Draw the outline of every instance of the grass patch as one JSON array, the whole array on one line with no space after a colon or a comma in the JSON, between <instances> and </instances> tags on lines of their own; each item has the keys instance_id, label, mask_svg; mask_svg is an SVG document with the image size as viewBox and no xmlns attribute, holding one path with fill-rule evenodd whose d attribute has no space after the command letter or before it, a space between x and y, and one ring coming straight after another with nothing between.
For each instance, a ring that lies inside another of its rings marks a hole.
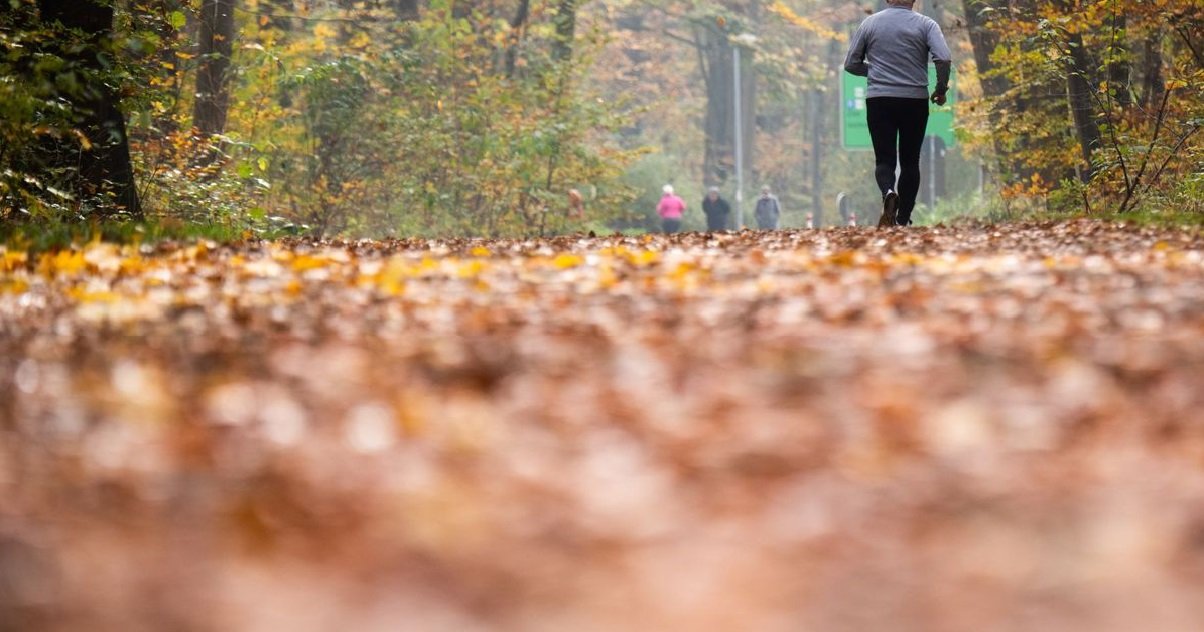
<instances>
[{"instance_id":1,"label":"grass patch","mask_svg":"<svg viewBox=\"0 0 1204 632\"><path fill-rule=\"evenodd\" d=\"M97 240L125 244L155 243L165 241L193 241L202 239L223 243L262 238L270 239L287 235L288 231L252 231L243 226L215 223L185 222L172 219L151 219L140 221L41 222L0 224L0 243L11 248L36 252L61 249Z\"/></svg>"}]
</instances>

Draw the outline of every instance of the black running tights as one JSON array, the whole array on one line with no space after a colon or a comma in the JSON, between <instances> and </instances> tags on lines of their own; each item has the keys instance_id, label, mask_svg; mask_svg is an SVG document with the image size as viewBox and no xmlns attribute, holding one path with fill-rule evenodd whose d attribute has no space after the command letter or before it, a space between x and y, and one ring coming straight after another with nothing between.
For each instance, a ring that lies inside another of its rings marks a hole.
<instances>
[{"instance_id":1,"label":"black running tights","mask_svg":"<svg viewBox=\"0 0 1204 632\"><path fill-rule=\"evenodd\" d=\"M874 97L866 100L868 126L872 139L876 162L875 175L877 183L883 195L893 188L899 195L897 220L899 224L909 224L920 185L920 157L926 130L929 108L927 99L894 97ZM896 164L900 167L897 185L895 181Z\"/></svg>"}]
</instances>

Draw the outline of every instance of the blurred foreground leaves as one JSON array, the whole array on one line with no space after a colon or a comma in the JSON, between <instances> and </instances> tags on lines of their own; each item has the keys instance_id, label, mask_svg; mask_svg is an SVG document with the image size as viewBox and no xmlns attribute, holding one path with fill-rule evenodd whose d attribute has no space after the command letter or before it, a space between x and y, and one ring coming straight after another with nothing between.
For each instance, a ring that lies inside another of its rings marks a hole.
<instances>
[{"instance_id":1,"label":"blurred foreground leaves","mask_svg":"<svg viewBox=\"0 0 1204 632\"><path fill-rule=\"evenodd\" d=\"M587 239L212 243L123 246L101 243L50 253L0 251L0 630L686 630L1187 630L1204 614L1204 246L1198 231L1081 223L877 231L867 229Z\"/></svg>"}]
</instances>

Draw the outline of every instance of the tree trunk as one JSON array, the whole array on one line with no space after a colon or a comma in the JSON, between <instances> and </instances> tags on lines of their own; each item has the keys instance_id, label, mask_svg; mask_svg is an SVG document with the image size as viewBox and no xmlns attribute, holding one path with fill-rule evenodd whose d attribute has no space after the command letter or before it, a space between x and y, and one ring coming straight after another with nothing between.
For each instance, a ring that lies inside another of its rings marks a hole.
<instances>
[{"instance_id":1,"label":"tree trunk","mask_svg":"<svg viewBox=\"0 0 1204 632\"><path fill-rule=\"evenodd\" d=\"M1037 11L1036 0L963 0L963 6L983 96L989 107L989 119L999 128L1010 118L1036 111L1047 99L1047 91L1061 87L1035 82L1015 86L1009 78L998 72L990 56L1004 40L989 19L990 11L1032 14ZM1015 146L1008 146L1001 134L995 133L993 139L998 169L1007 177L1026 180L1038 174L1047 182L1056 182L1066 175L1049 169L1035 169L1024 160L1023 156L1034 149L1032 141L1024 136L1016 139ZM1031 49L1031 44L1022 44L1022 48Z\"/></svg>"},{"instance_id":2,"label":"tree trunk","mask_svg":"<svg viewBox=\"0 0 1204 632\"><path fill-rule=\"evenodd\" d=\"M83 195L110 198L117 207L135 217L142 217L130 156L127 130L118 95L111 86L100 83L81 90L63 92L59 95L79 113L78 127L90 147L74 141L62 141L49 158L51 166L66 169L78 169ZM58 22L64 27L78 30L89 36L89 45L83 50L68 50L59 52L62 56L98 72L106 69L103 52L111 48L114 9L109 3L98 0L37 0L41 20L46 23Z\"/></svg>"},{"instance_id":3,"label":"tree trunk","mask_svg":"<svg viewBox=\"0 0 1204 632\"><path fill-rule=\"evenodd\" d=\"M982 89L983 98L990 111L990 120L999 121L998 114L1006 107L1005 96L1012 87L1008 78L996 72L997 68L990 56L1000 43L1000 36L990 27L985 9L1001 9L1000 1L990 2L983 0L962 0L968 35L972 47L978 79ZM994 166L1007 173L1017 173L1024 171L1019 165L1008 159L1008 154L998 134L992 134L996 160Z\"/></svg>"},{"instance_id":4,"label":"tree trunk","mask_svg":"<svg viewBox=\"0 0 1204 632\"><path fill-rule=\"evenodd\" d=\"M505 73L506 77L514 77L518 60L518 51L524 36L529 17L530 0L520 0L519 6L515 16L510 23L511 29L510 42L506 52Z\"/></svg>"},{"instance_id":5,"label":"tree trunk","mask_svg":"<svg viewBox=\"0 0 1204 632\"><path fill-rule=\"evenodd\" d=\"M177 132L179 127L177 115L183 92L183 73L181 69L179 55L182 46L186 45L187 17L185 28L177 29L171 22L172 14L178 12L185 15L188 13L183 0L159 0L153 4L155 10L159 13L155 31L160 41L156 56L170 90L172 107L154 117L151 129L145 130L144 135L157 135L162 138Z\"/></svg>"},{"instance_id":6,"label":"tree trunk","mask_svg":"<svg viewBox=\"0 0 1204 632\"><path fill-rule=\"evenodd\" d=\"M1143 43L1142 74L1142 90L1140 98L1140 104L1142 108L1147 108L1160 102L1164 88L1162 42L1163 34L1159 28L1150 33Z\"/></svg>"},{"instance_id":7,"label":"tree trunk","mask_svg":"<svg viewBox=\"0 0 1204 632\"><path fill-rule=\"evenodd\" d=\"M1094 171L1092 160L1094 150L1101 146L1101 133L1095 118L1096 109L1090 93L1096 88L1091 78L1091 59L1080 34L1073 34L1069 40L1070 58L1067 81L1068 98L1076 135L1086 169L1080 175L1082 182L1089 181Z\"/></svg>"},{"instance_id":8,"label":"tree trunk","mask_svg":"<svg viewBox=\"0 0 1204 632\"><path fill-rule=\"evenodd\" d=\"M571 58L576 28L576 11L579 0L559 0L557 10L553 20L556 34L553 49L553 57L561 62Z\"/></svg>"},{"instance_id":9,"label":"tree trunk","mask_svg":"<svg viewBox=\"0 0 1204 632\"><path fill-rule=\"evenodd\" d=\"M193 125L203 136L221 135L225 131L229 102L229 74L234 34L234 0L202 0L199 18L199 63L196 80L196 97L193 114Z\"/></svg>"},{"instance_id":10,"label":"tree trunk","mask_svg":"<svg viewBox=\"0 0 1204 632\"><path fill-rule=\"evenodd\" d=\"M732 51L726 35L708 28L696 30L696 44L699 54L699 63L707 98L704 119L704 147L703 180L707 186L722 186L735 171L734 150L734 130L733 77Z\"/></svg>"},{"instance_id":11,"label":"tree trunk","mask_svg":"<svg viewBox=\"0 0 1204 632\"><path fill-rule=\"evenodd\" d=\"M1132 105L1132 92L1130 86L1131 64L1129 58L1130 53L1127 41L1127 19L1124 13L1117 13L1111 16L1110 20L1109 45L1107 51L1108 56L1106 70L1109 92L1120 107L1126 108Z\"/></svg>"},{"instance_id":12,"label":"tree trunk","mask_svg":"<svg viewBox=\"0 0 1204 632\"><path fill-rule=\"evenodd\" d=\"M297 19L293 16L296 11L292 0L259 0L258 4L263 30L275 30L284 33L290 33L296 29L296 23Z\"/></svg>"},{"instance_id":13,"label":"tree trunk","mask_svg":"<svg viewBox=\"0 0 1204 632\"><path fill-rule=\"evenodd\" d=\"M727 33L711 27L698 27L695 31L695 40L699 58L700 71L706 91L706 108L703 122L704 142L703 181L706 186L722 186L727 184L729 179L736 180L735 76L734 49ZM755 76L752 70L752 51L741 51L740 83L742 126L743 163L747 178L745 184L747 189L755 163L753 148L755 117ZM736 191L734 197L735 205L741 205L744 192Z\"/></svg>"},{"instance_id":14,"label":"tree trunk","mask_svg":"<svg viewBox=\"0 0 1204 632\"><path fill-rule=\"evenodd\" d=\"M420 4L419 0L396 0L395 9L399 18L403 21L410 21L417 20L420 15Z\"/></svg>"},{"instance_id":15,"label":"tree trunk","mask_svg":"<svg viewBox=\"0 0 1204 632\"><path fill-rule=\"evenodd\" d=\"M984 9L1001 9L1001 3L997 1L992 3L985 0L963 0L963 5L969 38L971 43L979 80L982 86L984 97L995 100L1005 94L1010 87L1007 77L994 73L995 65L991 59L991 55L1000 42L1000 37L988 25Z\"/></svg>"}]
</instances>

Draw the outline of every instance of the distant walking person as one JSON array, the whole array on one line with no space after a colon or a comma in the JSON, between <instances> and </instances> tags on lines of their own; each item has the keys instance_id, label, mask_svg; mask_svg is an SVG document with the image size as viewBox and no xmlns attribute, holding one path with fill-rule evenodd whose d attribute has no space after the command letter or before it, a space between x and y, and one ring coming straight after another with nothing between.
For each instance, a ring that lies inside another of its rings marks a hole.
<instances>
[{"instance_id":1,"label":"distant walking person","mask_svg":"<svg viewBox=\"0 0 1204 632\"><path fill-rule=\"evenodd\" d=\"M778 198L772 194L769 186L763 186L761 190L761 196L758 198L755 210L755 217L759 228L763 230L775 230L779 228L781 210Z\"/></svg>"},{"instance_id":2,"label":"distant walking person","mask_svg":"<svg viewBox=\"0 0 1204 632\"><path fill-rule=\"evenodd\" d=\"M703 201L702 206L706 218L708 231L716 231L725 230L728 225L728 219L731 209L729 203L721 197L718 187L711 187Z\"/></svg>"},{"instance_id":3,"label":"distant walking person","mask_svg":"<svg viewBox=\"0 0 1204 632\"><path fill-rule=\"evenodd\" d=\"M666 184L663 188L663 195L657 207L657 211L662 220L663 232L669 234L678 232L681 227L683 214L686 208L684 200L675 194L672 185Z\"/></svg>"},{"instance_id":4,"label":"distant walking person","mask_svg":"<svg viewBox=\"0 0 1204 632\"><path fill-rule=\"evenodd\" d=\"M844 65L846 72L868 78L866 105L868 125L875 154L875 177L883 197L883 210L878 226L909 225L920 184L920 158L929 112L928 99L939 105L945 105L951 66L951 54L938 24L929 18L913 11L915 0L886 0L887 7L865 19L854 34ZM935 89L928 94L928 62L930 57L935 64L937 77ZM899 168L898 184L895 181L896 164Z\"/></svg>"}]
</instances>

